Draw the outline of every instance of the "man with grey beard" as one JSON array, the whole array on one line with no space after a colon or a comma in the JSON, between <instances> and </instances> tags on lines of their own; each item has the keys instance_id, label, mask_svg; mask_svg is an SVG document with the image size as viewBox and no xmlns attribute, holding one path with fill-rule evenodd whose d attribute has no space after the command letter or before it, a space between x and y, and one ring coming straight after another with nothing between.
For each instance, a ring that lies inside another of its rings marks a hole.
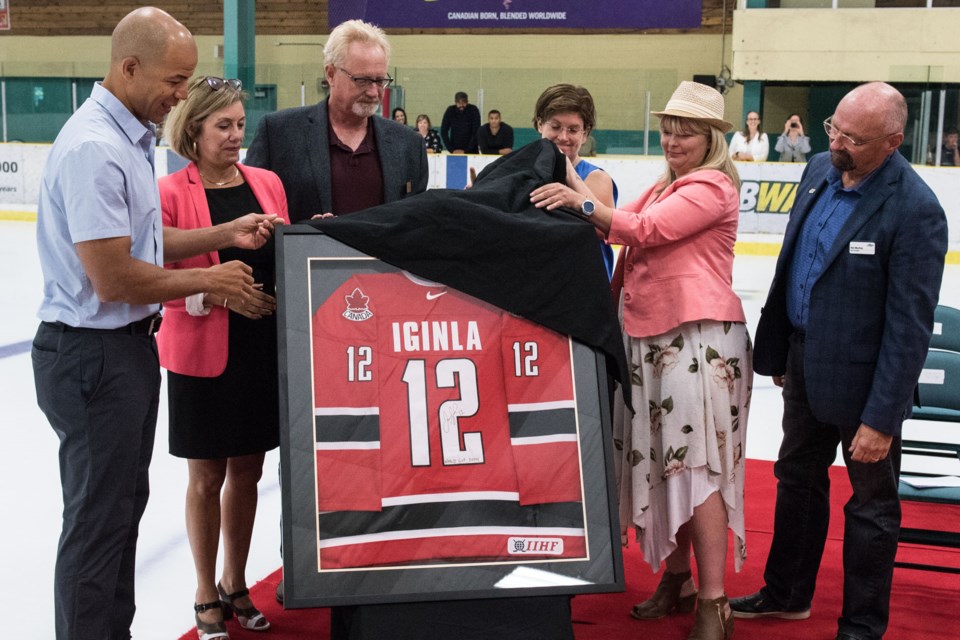
<instances>
[{"instance_id":1,"label":"man with grey beard","mask_svg":"<svg viewBox=\"0 0 960 640\"><path fill-rule=\"evenodd\" d=\"M260 121L245 160L248 165L272 170L280 176L287 194L291 222L298 222L326 213L341 215L389 202L426 190L429 170L422 138L413 130L389 119L377 116L385 89L394 80L387 74L390 45L383 30L357 19L341 23L332 31L324 47L325 79L330 89L329 98L313 106L287 109L266 116Z\"/></svg>"},{"instance_id":2,"label":"man with grey beard","mask_svg":"<svg viewBox=\"0 0 960 640\"><path fill-rule=\"evenodd\" d=\"M244 160L247 165L269 169L279 174L286 193L291 224L325 214L343 215L426 191L429 169L422 139L416 131L390 119L376 116L386 88L393 80L387 72L391 48L384 32L377 27L359 20L350 20L339 25L331 33L324 48L325 79L330 89L328 98L313 106L287 109L263 116ZM277 587L277 601L283 601L282 581Z\"/></svg>"},{"instance_id":3,"label":"man with grey beard","mask_svg":"<svg viewBox=\"0 0 960 640\"><path fill-rule=\"evenodd\" d=\"M854 493L844 507L843 602L836 640L880 640L888 627L890 593L901 515L898 491L902 422L911 414L916 386L928 350L948 244L946 215L934 194L899 151L909 113L904 97L891 85L875 82L858 86L844 97L823 127L830 141L829 152L811 157L799 185L769 295L757 327L753 368L783 389L783 438L774 473L778 480L773 539L764 574L764 585L757 593L729 600L736 618L772 617L790 620L808 619L826 539L830 507L828 471L839 446Z\"/></svg>"}]
</instances>

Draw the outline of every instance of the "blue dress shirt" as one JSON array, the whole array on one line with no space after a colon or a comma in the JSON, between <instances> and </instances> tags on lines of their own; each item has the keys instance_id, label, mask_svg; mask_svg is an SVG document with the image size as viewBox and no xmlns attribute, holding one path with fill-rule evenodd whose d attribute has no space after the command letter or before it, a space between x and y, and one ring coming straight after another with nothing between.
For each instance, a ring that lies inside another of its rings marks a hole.
<instances>
[{"instance_id":1,"label":"blue dress shirt","mask_svg":"<svg viewBox=\"0 0 960 640\"><path fill-rule=\"evenodd\" d=\"M803 223L792 258L787 286L786 306L789 320L795 329L805 330L807 326L811 290L824 269L824 260L848 218L876 175L889 160L889 158L854 188L843 188L840 171L832 167L827 176L827 184L821 191L816 201Z\"/></svg>"},{"instance_id":2,"label":"blue dress shirt","mask_svg":"<svg viewBox=\"0 0 960 640\"><path fill-rule=\"evenodd\" d=\"M160 304L132 305L116 302L103 303L99 300L77 254L75 243L107 238L130 237L132 257L158 266L163 266L162 225L159 196L154 168L155 128L153 124L140 122L114 95L97 82L88 100L67 121L51 148L42 179L38 204L37 241L44 282L43 300L38 313L41 320L62 322L70 326L108 329L120 327L158 312Z\"/></svg>"}]
</instances>

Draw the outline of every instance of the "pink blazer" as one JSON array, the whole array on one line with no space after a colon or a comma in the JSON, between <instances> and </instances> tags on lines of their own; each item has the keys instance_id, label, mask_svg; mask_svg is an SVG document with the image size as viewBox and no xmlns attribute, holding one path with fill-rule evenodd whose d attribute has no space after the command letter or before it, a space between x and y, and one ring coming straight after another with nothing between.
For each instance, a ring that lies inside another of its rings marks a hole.
<instances>
[{"instance_id":1,"label":"pink blazer","mask_svg":"<svg viewBox=\"0 0 960 640\"><path fill-rule=\"evenodd\" d=\"M704 319L745 322L745 318L740 300L732 288L732 270L739 215L739 195L730 179L718 170L698 170L678 179L657 195L655 185L644 192L640 198L615 212L607 238L610 243L623 244L627 249L624 267L624 329L632 337L648 337L663 334L686 322Z\"/></svg>"},{"instance_id":2,"label":"pink blazer","mask_svg":"<svg viewBox=\"0 0 960 640\"><path fill-rule=\"evenodd\" d=\"M207 316L191 316L186 312L184 299L164 303L164 320L157 337L161 365L169 370L180 374L201 377L216 377L223 373L227 362L228 348L228 310L215 306ZM173 174L160 178L159 183L163 225L187 230L212 226L208 204L197 166L192 161L187 167ZM238 164L239 169L265 213L275 213L289 223L286 196L279 177L271 171ZM218 252L214 251L164 265L170 269L205 268L219 264Z\"/></svg>"}]
</instances>

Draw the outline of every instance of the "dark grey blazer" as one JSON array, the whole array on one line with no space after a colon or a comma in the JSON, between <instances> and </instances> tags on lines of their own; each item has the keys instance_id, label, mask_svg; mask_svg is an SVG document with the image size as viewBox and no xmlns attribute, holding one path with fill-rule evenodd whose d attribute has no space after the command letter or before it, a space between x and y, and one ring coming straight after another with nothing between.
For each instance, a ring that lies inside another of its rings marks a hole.
<instances>
[{"instance_id":1,"label":"dark grey blazer","mask_svg":"<svg viewBox=\"0 0 960 640\"><path fill-rule=\"evenodd\" d=\"M899 152L895 152L856 206L825 259L824 272L812 287L805 345L804 371L809 404L818 421L856 428L862 422L880 431L899 437L902 422L912 409L915 388L926 356L933 325L933 314L938 300L948 241L946 215L934 194ZM800 230L831 168L829 153L814 155L805 169L790 216L771 288L757 328L754 356L754 371L766 375L782 375L785 371L791 325L786 313L786 289L790 266ZM872 243L872 248L854 254L850 243Z\"/></svg>"},{"instance_id":2,"label":"dark grey blazer","mask_svg":"<svg viewBox=\"0 0 960 640\"><path fill-rule=\"evenodd\" d=\"M294 223L310 219L313 215L332 211L332 198L330 174L327 100L312 106L286 109L266 115L260 121L246 155L245 164L272 170L279 175L286 191L290 220ZM373 115L374 133L383 174L384 190L384 203L399 200L407 195L425 191L428 184L429 168L422 138L414 130L386 118Z\"/></svg>"}]
</instances>

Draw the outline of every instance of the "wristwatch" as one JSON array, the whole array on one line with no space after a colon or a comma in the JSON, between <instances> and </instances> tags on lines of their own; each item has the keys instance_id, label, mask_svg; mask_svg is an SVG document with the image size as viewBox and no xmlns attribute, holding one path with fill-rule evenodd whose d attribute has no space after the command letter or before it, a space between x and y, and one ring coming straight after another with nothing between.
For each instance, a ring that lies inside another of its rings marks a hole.
<instances>
[{"instance_id":1,"label":"wristwatch","mask_svg":"<svg viewBox=\"0 0 960 640\"><path fill-rule=\"evenodd\" d=\"M580 208L583 215L588 217L593 215L595 211L595 203L589 199L585 199L581 204Z\"/></svg>"}]
</instances>

